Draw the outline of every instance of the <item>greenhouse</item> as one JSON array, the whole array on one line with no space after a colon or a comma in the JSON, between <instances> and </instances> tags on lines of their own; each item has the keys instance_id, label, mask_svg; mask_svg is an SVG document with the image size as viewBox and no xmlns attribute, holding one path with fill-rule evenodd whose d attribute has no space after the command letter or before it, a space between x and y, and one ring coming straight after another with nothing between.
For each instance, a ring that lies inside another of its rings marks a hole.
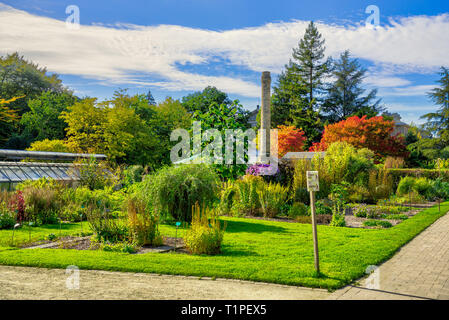
<instances>
[{"instance_id":1,"label":"greenhouse","mask_svg":"<svg viewBox=\"0 0 449 320\"><path fill-rule=\"evenodd\" d=\"M25 151L19 150L8 150L0 149L0 189L6 189L10 190L14 188L16 184L26 180L36 180L43 177L49 178L69 184L75 183L80 179L79 172L79 165L72 162L76 160L84 158L93 158L97 160L102 160L106 159L106 155L96 154L64 153L60 152Z\"/></svg>"}]
</instances>

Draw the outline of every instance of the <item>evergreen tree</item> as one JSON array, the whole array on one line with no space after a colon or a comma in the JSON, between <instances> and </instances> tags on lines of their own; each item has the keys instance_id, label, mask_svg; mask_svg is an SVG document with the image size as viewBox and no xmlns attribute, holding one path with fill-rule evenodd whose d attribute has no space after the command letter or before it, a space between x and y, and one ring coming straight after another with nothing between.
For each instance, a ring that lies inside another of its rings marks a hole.
<instances>
[{"instance_id":1,"label":"evergreen tree","mask_svg":"<svg viewBox=\"0 0 449 320\"><path fill-rule=\"evenodd\" d=\"M421 117L428 120L424 127L428 129L446 145L449 143L449 69L445 67L441 67L441 71L438 74L442 77L437 81L440 85L440 87L435 88L428 93L428 95L436 105L440 105L438 112L430 113L426 114Z\"/></svg>"},{"instance_id":2,"label":"evergreen tree","mask_svg":"<svg viewBox=\"0 0 449 320\"><path fill-rule=\"evenodd\" d=\"M323 79L329 72L331 61L327 58L324 62L325 42L312 20L306 30L303 39L300 40L298 48L293 49L293 61L301 80L307 91L308 102L311 107L315 107L317 106L320 94L323 93Z\"/></svg>"},{"instance_id":3,"label":"evergreen tree","mask_svg":"<svg viewBox=\"0 0 449 320\"><path fill-rule=\"evenodd\" d=\"M321 97L323 90L323 78L328 74L330 65L330 60L323 61L325 48L324 41L314 24L311 21L304 36L300 41L298 47L293 49L292 58L286 66L284 71L280 75L276 84L273 89L272 102L272 126L276 127L279 125L292 125L302 129L305 133L308 140L305 147L310 146L312 142L318 141L321 133L322 127L318 101Z\"/></svg>"},{"instance_id":4,"label":"evergreen tree","mask_svg":"<svg viewBox=\"0 0 449 320\"><path fill-rule=\"evenodd\" d=\"M147 96L148 104L148 105L153 106L157 105L156 104L156 102L151 92L151 90L148 90Z\"/></svg>"},{"instance_id":5,"label":"evergreen tree","mask_svg":"<svg viewBox=\"0 0 449 320\"><path fill-rule=\"evenodd\" d=\"M362 83L367 70L361 67L357 59L351 59L349 51L347 50L341 54L340 59L334 63L332 74L335 80L327 89L327 96L323 103L322 108L323 111L330 122L338 122L345 119L350 116L356 115L360 117L364 115L372 117L377 115L385 109L380 104L381 99L376 99L377 90L373 89L366 96L362 96L366 90L362 88Z\"/></svg>"}]
</instances>

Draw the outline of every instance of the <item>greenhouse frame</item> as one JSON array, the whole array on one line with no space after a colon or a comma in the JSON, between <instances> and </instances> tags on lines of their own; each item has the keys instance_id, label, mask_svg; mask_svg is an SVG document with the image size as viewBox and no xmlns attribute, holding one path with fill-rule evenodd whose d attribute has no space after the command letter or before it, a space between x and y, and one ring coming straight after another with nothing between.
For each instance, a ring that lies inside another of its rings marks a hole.
<instances>
[{"instance_id":1,"label":"greenhouse frame","mask_svg":"<svg viewBox=\"0 0 449 320\"><path fill-rule=\"evenodd\" d=\"M6 189L11 190L19 183L26 180L37 180L44 177L49 178L72 185L80 180L79 168L80 164L73 163L76 159L91 158L98 160L105 160L107 156L100 154L89 154L73 153L51 152L12 150L0 149L0 189Z\"/></svg>"}]
</instances>

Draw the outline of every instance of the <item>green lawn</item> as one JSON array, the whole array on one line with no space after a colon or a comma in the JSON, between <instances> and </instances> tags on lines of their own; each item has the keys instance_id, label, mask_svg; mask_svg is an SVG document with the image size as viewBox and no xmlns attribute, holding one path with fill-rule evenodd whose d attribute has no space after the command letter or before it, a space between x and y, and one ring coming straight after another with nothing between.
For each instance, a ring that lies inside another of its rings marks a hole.
<instances>
[{"instance_id":1,"label":"green lawn","mask_svg":"<svg viewBox=\"0 0 449 320\"><path fill-rule=\"evenodd\" d=\"M44 249L24 250L8 247L12 231L0 231L0 264L57 268L64 268L70 265L75 265L82 269L92 269L217 277L232 278L333 289L340 287L362 276L368 265L376 265L392 256L396 250L409 241L449 210L449 201L441 205L442 213L438 213L438 207L427 209L396 226L389 229L361 229L318 226L318 232L322 277L316 277L314 270L311 225L305 224L266 221L240 218L222 218L228 223L224 239L222 254L215 256L196 256L173 253L161 253L132 254L98 251L82 251L62 249ZM58 235L59 225L32 229L36 237L51 233ZM64 234L80 232L79 224L65 225ZM170 226L161 226L161 232L166 235L174 236L175 228ZM25 242L28 238L27 229L15 232L17 236ZM183 235L183 230L177 234Z\"/></svg>"}]
</instances>

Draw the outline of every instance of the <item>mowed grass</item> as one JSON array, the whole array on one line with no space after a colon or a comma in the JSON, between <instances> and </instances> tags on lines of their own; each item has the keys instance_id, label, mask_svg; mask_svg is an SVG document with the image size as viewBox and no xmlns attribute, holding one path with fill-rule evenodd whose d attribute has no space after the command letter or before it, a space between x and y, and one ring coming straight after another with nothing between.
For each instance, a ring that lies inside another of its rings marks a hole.
<instances>
[{"instance_id":1,"label":"mowed grass","mask_svg":"<svg viewBox=\"0 0 449 320\"><path fill-rule=\"evenodd\" d=\"M396 226L388 229L364 229L318 226L318 233L321 273L319 277L314 272L312 233L310 224L265 221L261 220L223 217L227 224L222 254L214 256L198 256L176 253L163 253L131 254L88 250L82 251L63 249L40 249L26 250L8 247L0 247L0 264L11 265L56 268L65 268L69 265L75 265L82 269L91 269L216 277L241 279L311 287L335 289L363 276L367 266L379 264L393 255L396 251L449 210L449 202L442 204L440 214L437 207L427 209ZM163 235L175 236L175 227L164 225L160 228ZM10 231L0 231L0 243L4 245ZM80 232L78 224L73 224L63 232ZM53 226L46 232L58 234L60 226ZM19 232L21 238L28 238L26 229ZM184 231L180 229L177 236L182 236Z\"/></svg>"}]
</instances>

